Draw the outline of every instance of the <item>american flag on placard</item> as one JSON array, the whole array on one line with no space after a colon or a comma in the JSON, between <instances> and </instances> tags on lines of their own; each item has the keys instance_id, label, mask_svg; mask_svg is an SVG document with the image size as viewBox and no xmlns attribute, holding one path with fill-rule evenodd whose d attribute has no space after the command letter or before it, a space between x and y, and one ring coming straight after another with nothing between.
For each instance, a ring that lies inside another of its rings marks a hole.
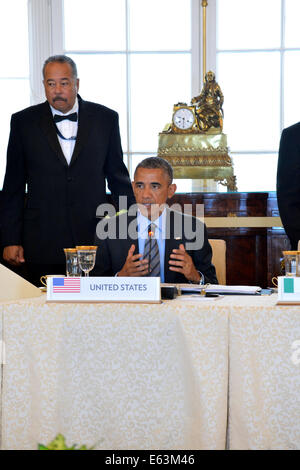
<instances>
[{"instance_id":1,"label":"american flag on placard","mask_svg":"<svg viewBox=\"0 0 300 470\"><path fill-rule=\"evenodd\" d=\"M64 278L53 278L53 293L80 293L80 277L66 277Z\"/></svg>"}]
</instances>

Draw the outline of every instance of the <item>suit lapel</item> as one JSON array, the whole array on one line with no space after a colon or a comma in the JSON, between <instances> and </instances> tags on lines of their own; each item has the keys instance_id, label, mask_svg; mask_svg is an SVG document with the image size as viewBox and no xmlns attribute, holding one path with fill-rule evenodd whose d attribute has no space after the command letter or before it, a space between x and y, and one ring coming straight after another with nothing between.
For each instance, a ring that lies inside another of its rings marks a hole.
<instances>
[{"instance_id":1,"label":"suit lapel","mask_svg":"<svg viewBox=\"0 0 300 470\"><path fill-rule=\"evenodd\" d=\"M78 94L79 110L79 114L78 129L76 141L74 151L70 163L71 166L76 160L80 152L85 145L88 139L90 129L93 123L93 119L92 114L87 108L86 103L82 99Z\"/></svg>"},{"instance_id":2,"label":"suit lapel","mask_svg":"<svg viewBox=\"0 0 300 470\"><path fill-rule=\"evenodd\" d=\"M57 136L56 129L50 107L47 101L45 101L40 122L40 126L44 135L45 135L50 146L61 162L64 166L68 166L68 165L63 153Z\"/></svg>"},{"instance_id":3,"label":"suit lapel","mask_svg":"<svg viewBox=\"0 0 300 470\"><path fill-rule=\"evenodd\" d=\"M128 216L128 230L130 226L130 232L129 230L128 236L126 240L128 244L128 247L127 252L132 244L134 244L136 248L134 254L138 254L139 252L138 236L137 229L137 218L135 217ZM129 236L131 234L136 234L136 237L133 237L133 238Z\"/></svg>"},{"instance_id":4,"label":"suit lapel","mask_svg":"<svg viewBox=\"0 0 300 470\"><path fill-rule=\"evenodd\" d=\"M180 277L179 273L169 270L169 264L170 256L173 249L179 249L179 244L184 242L182 240L178 240L174 238L174 222L175 224L174 216L174 212L167 208L166 225L166 229L165 252L164 266L165 282L168 283L173 283L178 282L178 276Z\"/></svg>"},{"instance_id":5,"label":"suit lapel","mask_svg":"<svg viewBox=\"0 0 300 470\"><path fill-rule=\"evenodd\" d=\"M164 266L165 282L167 283L171 283L175 282L176 278L178 277L178 273L174 272L169 269L169 264L170 256L172 252L173 249L178 248L178 242L172 239L165 241L165 255Z\"/></svg>"},{"instance_id":6,"label":"suit lapel","mask_svg":"<svg viewBox=\"0 0 300 470\"><path fill-rule=\"evenodd\" d=\"M175 274L177 274L169 270L169 264L170 256L174 247L173 230L173 220L172 213L167 207L166 212L166 231L165 248L164 271L165 278L165 282L171 283L174 282Z\"/></svg>"},{"instance_id":7,"label":"suit lapel","mask_svg":"<svg viewBox=\"0 0 300 470\"><path fill-rule=\"evenodd\" d=\"M126 225L126 233L122 234L122 232L118 234L118 248L116 245L117 252L120 253L120 259L122 258L122 254L126 258L129 250L132 244L136 246L134 254L138 254L138 239L130 236L130 234L137 234L137 218L126 214L125 216L120 216L120 222L118 223L124 222L124 225ZM120 230L119 224L116 230ZM121 235L125 236L125 238L120 238ZM128 230L130 226L130 231ZM122 262L123 264L123 259Z\"/></svg>"}]
</instances>

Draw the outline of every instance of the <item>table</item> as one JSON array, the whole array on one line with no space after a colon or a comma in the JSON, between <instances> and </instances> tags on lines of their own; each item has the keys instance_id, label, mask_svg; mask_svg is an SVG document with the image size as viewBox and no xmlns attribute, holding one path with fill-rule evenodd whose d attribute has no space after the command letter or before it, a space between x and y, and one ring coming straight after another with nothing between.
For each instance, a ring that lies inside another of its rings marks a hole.
<instances>
[{"instance_id":1,"label":"table","mask_svg":"<svg viewBox=\"0 0 300 470\"><path fill-rule=\"evenodd\" d=\"M0 331L6 347L6 363L2 367L1 422L1 449L35 449L38 442L47 443L59 432L65 435L68 444L96 445L96 449L225 449L300 449L300 364L292 360L294 342L300 339L300 306L276 306L276 296L227 296L223 298L202 300L182 298L157 304L47 304L44 297L0 304Z\"/></svg>"},{"instance_id":2,"label":"table","mask_svg":"<svg viewBox=\"0 0 300 470\"><path fill-rule=\"evenodd\" d=\"M229 366L229 427L228 432L229 448L236 449L300 449L300 363L293 363L293 353L296 352L292 347L295 341L300 340L300 306L276 306L272 298L255 298L247 305L243 305L241 301L237 301L232 307L230 315Z\"/></svg>"},{"instance_id":3,"label":"table","mask_svg":"<svg viewBox=\"0 0 300 470\"><path fill-rule=\"evenodd\" d=\"M65 435L68 443L93 445L99 442L97 449L167 449L224 448L226 434L228 321L222 311L214 311L212 303L200 314L198 304L187 305L179 302L165 302L161 305L107 304L48 304L41 298L1 305L3 335L6 347L6 363L3 367L2 415L2 449L35 448L38 442L47 443L59 432Z\"/></svg>"}]
</instances>

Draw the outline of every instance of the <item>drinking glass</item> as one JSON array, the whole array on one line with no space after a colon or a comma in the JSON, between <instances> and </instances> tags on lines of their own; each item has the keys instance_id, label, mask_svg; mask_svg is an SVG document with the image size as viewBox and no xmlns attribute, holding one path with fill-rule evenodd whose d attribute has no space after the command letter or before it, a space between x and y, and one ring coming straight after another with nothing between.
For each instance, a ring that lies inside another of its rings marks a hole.
<instances>
[{"instance_id":1,"label":"drinking glass","mask_svg":"<svg viewBox=\"0 0 300 470\"><path fill-rule=\"evenodd\" d=\"M78 256L78 261L80 269L83 271L86 277L89 276L89 272L94 268L96 259L96 252L98 247L96 246L77 246L76 248Z\"/></svg>"},{"instance_id":2,"label":"drinking glass","mask_svg":"<svg viewBox=\"0 0 300 470\"><path fill-rule=\"evenodd\" d=\"M290 277L295 277L297 274L297 264L299 253L298 251L283 251L285 268L285 276Z\"/></svg>"},{"instance_id":3,"label":"drinking glass","mask_svg":"<svg viewBox=\"0 0 300 470\"><path fill-rule=\"evenodd\" d=\"M75 248L65 248L64 250L66 258L66 276L69 277L77 277L81 275L81 270L79 266L78 259L77 249Z\"/></svg>"}]
</instances>

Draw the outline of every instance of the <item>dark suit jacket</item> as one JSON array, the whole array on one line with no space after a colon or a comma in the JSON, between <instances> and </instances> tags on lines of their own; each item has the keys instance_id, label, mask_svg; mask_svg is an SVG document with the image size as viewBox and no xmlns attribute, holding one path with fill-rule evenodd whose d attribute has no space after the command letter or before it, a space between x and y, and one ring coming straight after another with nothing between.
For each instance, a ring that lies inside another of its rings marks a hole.
<instances>
[{"instance_id":1,"label":"dark suit jacket","mask_svg":"<svg viewBox=\"0 0 300 470\"><path fill-rule=\"evenodd\" d=\"M13 115L11 121L11 130L8 147L6 173L3 190L2 209L2 245L24 245L25 258L28 262L57 264L66 262L63 248L94 243L96 220L96 210L98 205L106 201L105 178L115 199L120 195L127 195L132 203L134 198L127 170L123 162L117 113L101 105L84 101L79 96L79 118L77 139L70 165L68 165L60 147L50 107L48 102L30 107ZM26 183L28 190L27 202L24 208L24 196Z\"/></svg>"},{"instance_id":2,"label":"dark suit jacket","mask_svg":"<svg viewBox=\"0 0 300 470\"><path fill-rule=\"evenodd\" d=\"M280 143L278 163L277 174L277 194L278 206L281 219L287 235L291 243L292 249L297 249L298 240L300 240L300 122L283 130Z\"/></svg>"},{"instance_id":3,"label":"dark suit jacket","mask_svg":"<svg viewBox=\"0 0 300 470\"><path fill-rule=\"evenodd\" d=\"M196 218L189 216L167 209L167 227L166 232L170 235L166 238L165 245L165 283L186 283L189 281L181 274L168 270L170 255L173 249L178 248L182 242L192 258L196 269L204 275L206 283L218 284L215 268L211 263L212 255L212 250L207 237L206 226ZM98 246L96 264L95 268L92 272L92 276L113 276L120 271L125 263L129 248L134 243L136 247L134 254L139 254L137 235L136 237L129 236L133 233L137 234L137 218L123 214L118 217L114 217L109 220L104 230L97 230L98 235L102 233L101 237L103 238L107 235L105 239L95 239ZM195 236L190 239L187 230L190 226L195 234L196 232L202 245L196 249L187 249L189 242L194 246ZM121 231L125 236L121 239L118 235L121 227ZM126 236L126 228L130 226L130 234ZM176 236L180 233L180 237ZM176 232L179 227L179 232Z\"/></svg>"}]
</instances>

